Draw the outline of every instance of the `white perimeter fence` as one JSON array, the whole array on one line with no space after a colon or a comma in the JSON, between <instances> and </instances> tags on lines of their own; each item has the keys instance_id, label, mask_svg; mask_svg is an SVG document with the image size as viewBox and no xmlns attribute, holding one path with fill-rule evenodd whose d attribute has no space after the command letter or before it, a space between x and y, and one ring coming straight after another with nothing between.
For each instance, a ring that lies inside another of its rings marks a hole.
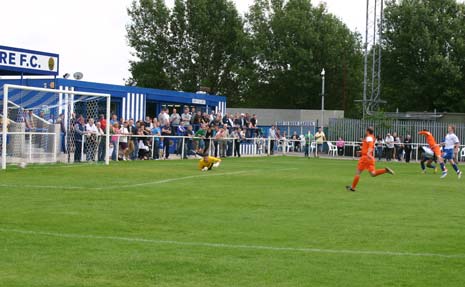
<instances>
[{"instance_id":1,"label":"white perimeter fence","mask_svg":"<svg viewBox=\"0 0 465 287\"><path fill-rule=\"evenodd\" d=\"M170 159L183 159L189 156L197 156L205 151L208 155L223 157L243 156L248 157L260 157L273 155L306 156L310 157L319 156L343 159L357 159L360 155L361 142L353 141L346 141L343 147L337 147L335 141L325 141L322 147L322 153L314 140L308 144L303 140L294 140L284 139L274 140L267 138L249 138L240 140L236 138L210 139L180 136L128 135L114 134L109 137L110 143L105 143L106 135L83 135L74 142L75 147L79 144L80 148L75 148L71 153L63 151L60 141L61 135L54 133L22 132L13 132L8 134L10 138L7 144L8 162L13 164L22 162L33 163L47 163L64 162L73 163L77 157L80 161L106 161L106 155L115 161L123 159L123 148L128 148L127 153L128 158L163 159L166 155L167 149L170 154ZM422 152L421 147L427 145L424 143L411 143L411 161L420 161ZM38 150L33 143L33 139L38 137L47 139L46 149ZM456 158L462 162L465 158L465 145L461 145ZM385 158L386 146L384 145L376 151L375 155L378 159L378 152L382 152L380 157ZM401 144L394 150L402 152L401 158L403 159L405 153ZM21 141L21 144L14 144L13 141ZM393 154L393 159L397 158Z\"/></svg>"},{"instance_id":2,"label":"white perimeter fence","mask_svg":"<svg viewBox=\"0 0 465 287\"><path fill-rule=\"evenodd\" d=\"M234 151L238 151L238 155L249 157L258 157L276 155L309 156L308 157L322 156L330 158L349 159L357 159L360 155L361 142L355 141L344 142L344 146L338 148L335 141L325 141L322 147L323 151L319 150L319 147L315 141L307 144L305 140L301 140L279 139L273 140L269 138L249 138L238 140L237 138L207 139L194 137L176 136L168 136L140 135L136 136L122 135L111 135L111 140L108 147L110 158L117 161L122 157L121 139L127 138L127 143L132 142L134 148L128 153L132 154L145 148L147 159L162 159L165 155L166 147L164 144L168 143L171 158L177 158L181 159L191 156L199 155L198 150L204 150L208 155L215 156L226 156L230 157L237 156ZM104 140L104 136L97 137L98 144L90 145L97 149L90 152L86 147L86 141L90 138L87 134L82 136L81 158L84 159L88 153L92 155L91 160L98 160L99 148L103 148L102 141ZM417 161L421 160L422 151L421 147L428 146L424 143L411 143L411 161ZM465 158L465 145L461 145L456 158L462 162ZM375 157L379 157L377 153L381 151L381 157L385 159L386 145L383 144L382 148L378 149L375 146ZM405 154L404 146L400 145L394 149L402 152L401 158L403 159ZM396 159L395 154L392 159Z\"/></svg>"}]
</instances>

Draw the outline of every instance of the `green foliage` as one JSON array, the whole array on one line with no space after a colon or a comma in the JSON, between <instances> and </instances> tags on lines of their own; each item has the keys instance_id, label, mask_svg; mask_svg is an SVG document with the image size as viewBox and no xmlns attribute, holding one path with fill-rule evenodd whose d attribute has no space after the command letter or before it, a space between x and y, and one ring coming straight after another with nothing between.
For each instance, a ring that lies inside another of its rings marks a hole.
<instances>
[{"instance_id":1,"label":"green foliage","mask_svg":"<svg viewBox=\"0 0 465 287\"><path fill-rule=\"evenodd\" d=\"M135 0L127 11L133 22L127 28L129 45L134 49L134 56L138 59L130 62L130 70L133 77L128 81L131 83L135 82L139 85L147 87L157 87L163 89L168 89L173 87L172 80L168 72L171 67L169 49L170 45L169 22L169 12L163 0L141 0L137 2Z\"/></svg>"},{"instance_id":2,"label":"green foliage","mask_svg":"<svg viewBox=\"0 0 465 287\"><path fill-rule=\"evenodd\" d=\"M135 51L136 61L131 62L132 77L130 81L146 87L175 89L194 92L199 90L200 86L209 87L212 94L234 94L237 83L237 76L241 60L241 41L244 32L242 20L232 2L228 0L176 0L173 9L169 10L165 5L163 0L140 0L134 1L128 12L132 22L127 27L129 43Z\"/></svg>"},{"instance_id":3,"label":"green foliage","mask_svg":"<svg viewBox=\"0 0 465 287\"><path fill-rule=\"evenodd\" d=\"M134 48L136 60L131 63L132 81L144 87L169 88L194 92L201 86L210 87L211 93L226 95L230 105L276 108L316 108L320 107L321 69L325 68L327 72L327 108L355 111L353 101L361 95L362 63L360 37L351 31L338 19L327 12L324 6L313 6L310 0L256 0L243 20L230 0L176 0L172 10L168 10L162 0L135 0L129 10L131 22L128 26L129 45Z\"/></svg>"},{"instance_id":4,"label":"green foliage","mask_svg":"<svg viewBox=\"0 0 465 287\"><path fill-rule=\"evenodd\" d=\"M366 116L366 120L373 121L377 124L375 126L382 129L389 129L391 128L393 124L393 120L387 117L385 113L382 111L377 111L372 114Z\"/></svg>"},{"instance_id":5,"label":"green foliage","mask_svg":"<svg viewBox=\"0 0 465 287\"><path fill-rule=\"evenodd\" d=\"M133 2L128 12L131 20L127 28L129 45L134 49L135 60L131 62L132 78L127 82L147 87L173 89L194 92L201 86L209 87L212 94L226 95L230 106L242 107L291 108L320 108L321 68L326 69L326 109L344 109L349 117L360 116L360 105L354 103L361 95L363 73L360 35L351 32L339 19L328 13L324 5L315 6L308 0L255 0L245 17L241 17L230 0L175 0L174 9L168 9L163 0L138 0ZM390 0L386 2L383 48L382 98L388 101L385 110L416 111L432 111L465 112L465 4L452 0Z\"/></svg>"},{"instance_id":6,"label":"green foliage","mask_svg":"<svg viewBox=\"0 0 465 287\"><path fill-rule=\"evenodd\" d=\"M339 20L327 12L324 6L313 6L310 1L304 0L276 1L256 0L246 17L249 38L252 54L247 66L250 70L255 71L254 76L251 80L245 105L262 107L301 108L318 108L321 101L321 80L320 73L323 67L326 71L326 78L327 96L326 107L330 109L348 109L353 106L353 100L360 94L361 70L361 57L359 36L353 33Z\"/></svg>"},{"instance_id":7,"label":"green foliage","mask_svg":"<svg viewBox=\"0 0 465 287\"><path fill-rule=\"evenodd\" d=\"M393 110L398 108L402 111L432 111L436 109L440 111L455 112L465 112L465 106L465 5L454 0L406 0L396 1L392 0L387 3L385 12L386 20L384 33L383 76L383 98L388 101L388 109Z\"/></svg>"}]
</instances>

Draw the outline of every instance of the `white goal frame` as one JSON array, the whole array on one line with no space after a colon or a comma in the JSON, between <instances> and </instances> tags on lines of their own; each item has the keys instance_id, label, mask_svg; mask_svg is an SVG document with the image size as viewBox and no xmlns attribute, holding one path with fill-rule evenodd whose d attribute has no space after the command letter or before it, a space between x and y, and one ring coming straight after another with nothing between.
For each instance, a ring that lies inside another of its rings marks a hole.
<instances>
[{"instance_id":1,"label":"white goal frame","mask_svg":"<svg viewBox=\"0 0 465 287\"><path fill-rule=\"evenodd\" d=\"M109 125L110 115L111 95L109 94L77 91L72 90L52 89L8 84L3 85L3 105L2 136L2 160L1 169L5 170L7 166L7 137L9 133L7 129L8 127L8 104L9 100L8 96L9 90L14 89L22 90L27 91L34 91L47 93L60 94L60 93L65 94L86 96L95 97L101 97L106 98L106 119L108 122L105 129L105 134L106 142L110 144L110 123ZM105 152L105 165L109 165L109 149L110 148L106 147Z\"/></svg>"}]
</instances>

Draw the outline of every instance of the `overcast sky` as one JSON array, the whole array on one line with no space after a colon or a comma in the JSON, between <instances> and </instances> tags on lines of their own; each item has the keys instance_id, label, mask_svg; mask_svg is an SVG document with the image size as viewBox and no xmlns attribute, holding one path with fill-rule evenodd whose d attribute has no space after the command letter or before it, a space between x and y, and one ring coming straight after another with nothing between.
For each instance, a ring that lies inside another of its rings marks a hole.
<instances>
[{"instance_id":1,"label":"overcast sky","mask_svg":"<svg viewBox=\"0 0 465 287\"><path fill-rule=\"evenodd\" d=\"M128 66L130 51L127 45L125 26L129 20L126 11L132 0L80 0L76 1L64 0L0 0L2 13L0 20L0 45L52 52L60 54L60 74L71 73L79 71L84 73L84 80L89 81L118 84L124 84L124 79L129 77ZM329 11L340 18L352 29L360 32L364 30L366 0L313 0L315 4L326 2ZM254 0L234 0L242 14ZM166 0L168 5L172 5L173 0Z\"/></svg>"}]
</instances>

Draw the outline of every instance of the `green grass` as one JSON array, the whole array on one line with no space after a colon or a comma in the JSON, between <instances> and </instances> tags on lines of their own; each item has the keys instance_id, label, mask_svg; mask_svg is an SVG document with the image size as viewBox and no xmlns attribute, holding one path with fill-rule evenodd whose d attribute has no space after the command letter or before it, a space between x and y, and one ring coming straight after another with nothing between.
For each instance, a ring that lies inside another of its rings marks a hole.
<instances>
[{"instance_id":1,"label":"green grass","mask_svg":"<svg viewBox=\"0 0 465 287\"><path fill-rule=\"evenodd\" d=\"M12 168L0 174L0 286L310 286L465 286L465 185L452 174L444 180L433 174L421 175L417 164L390 164L398 175L373 178L364 173L357 193L347 193L343 187L351 182L356 162L331 160L277 157L254 159L226 159L220 168L209 173L201 173L196 170L197 161L121 162L108 167L97 165L67 166L30 166L25 169ZM317 252L307 249L328 249L334 252Z\"/></svg>"}]
</instances>

